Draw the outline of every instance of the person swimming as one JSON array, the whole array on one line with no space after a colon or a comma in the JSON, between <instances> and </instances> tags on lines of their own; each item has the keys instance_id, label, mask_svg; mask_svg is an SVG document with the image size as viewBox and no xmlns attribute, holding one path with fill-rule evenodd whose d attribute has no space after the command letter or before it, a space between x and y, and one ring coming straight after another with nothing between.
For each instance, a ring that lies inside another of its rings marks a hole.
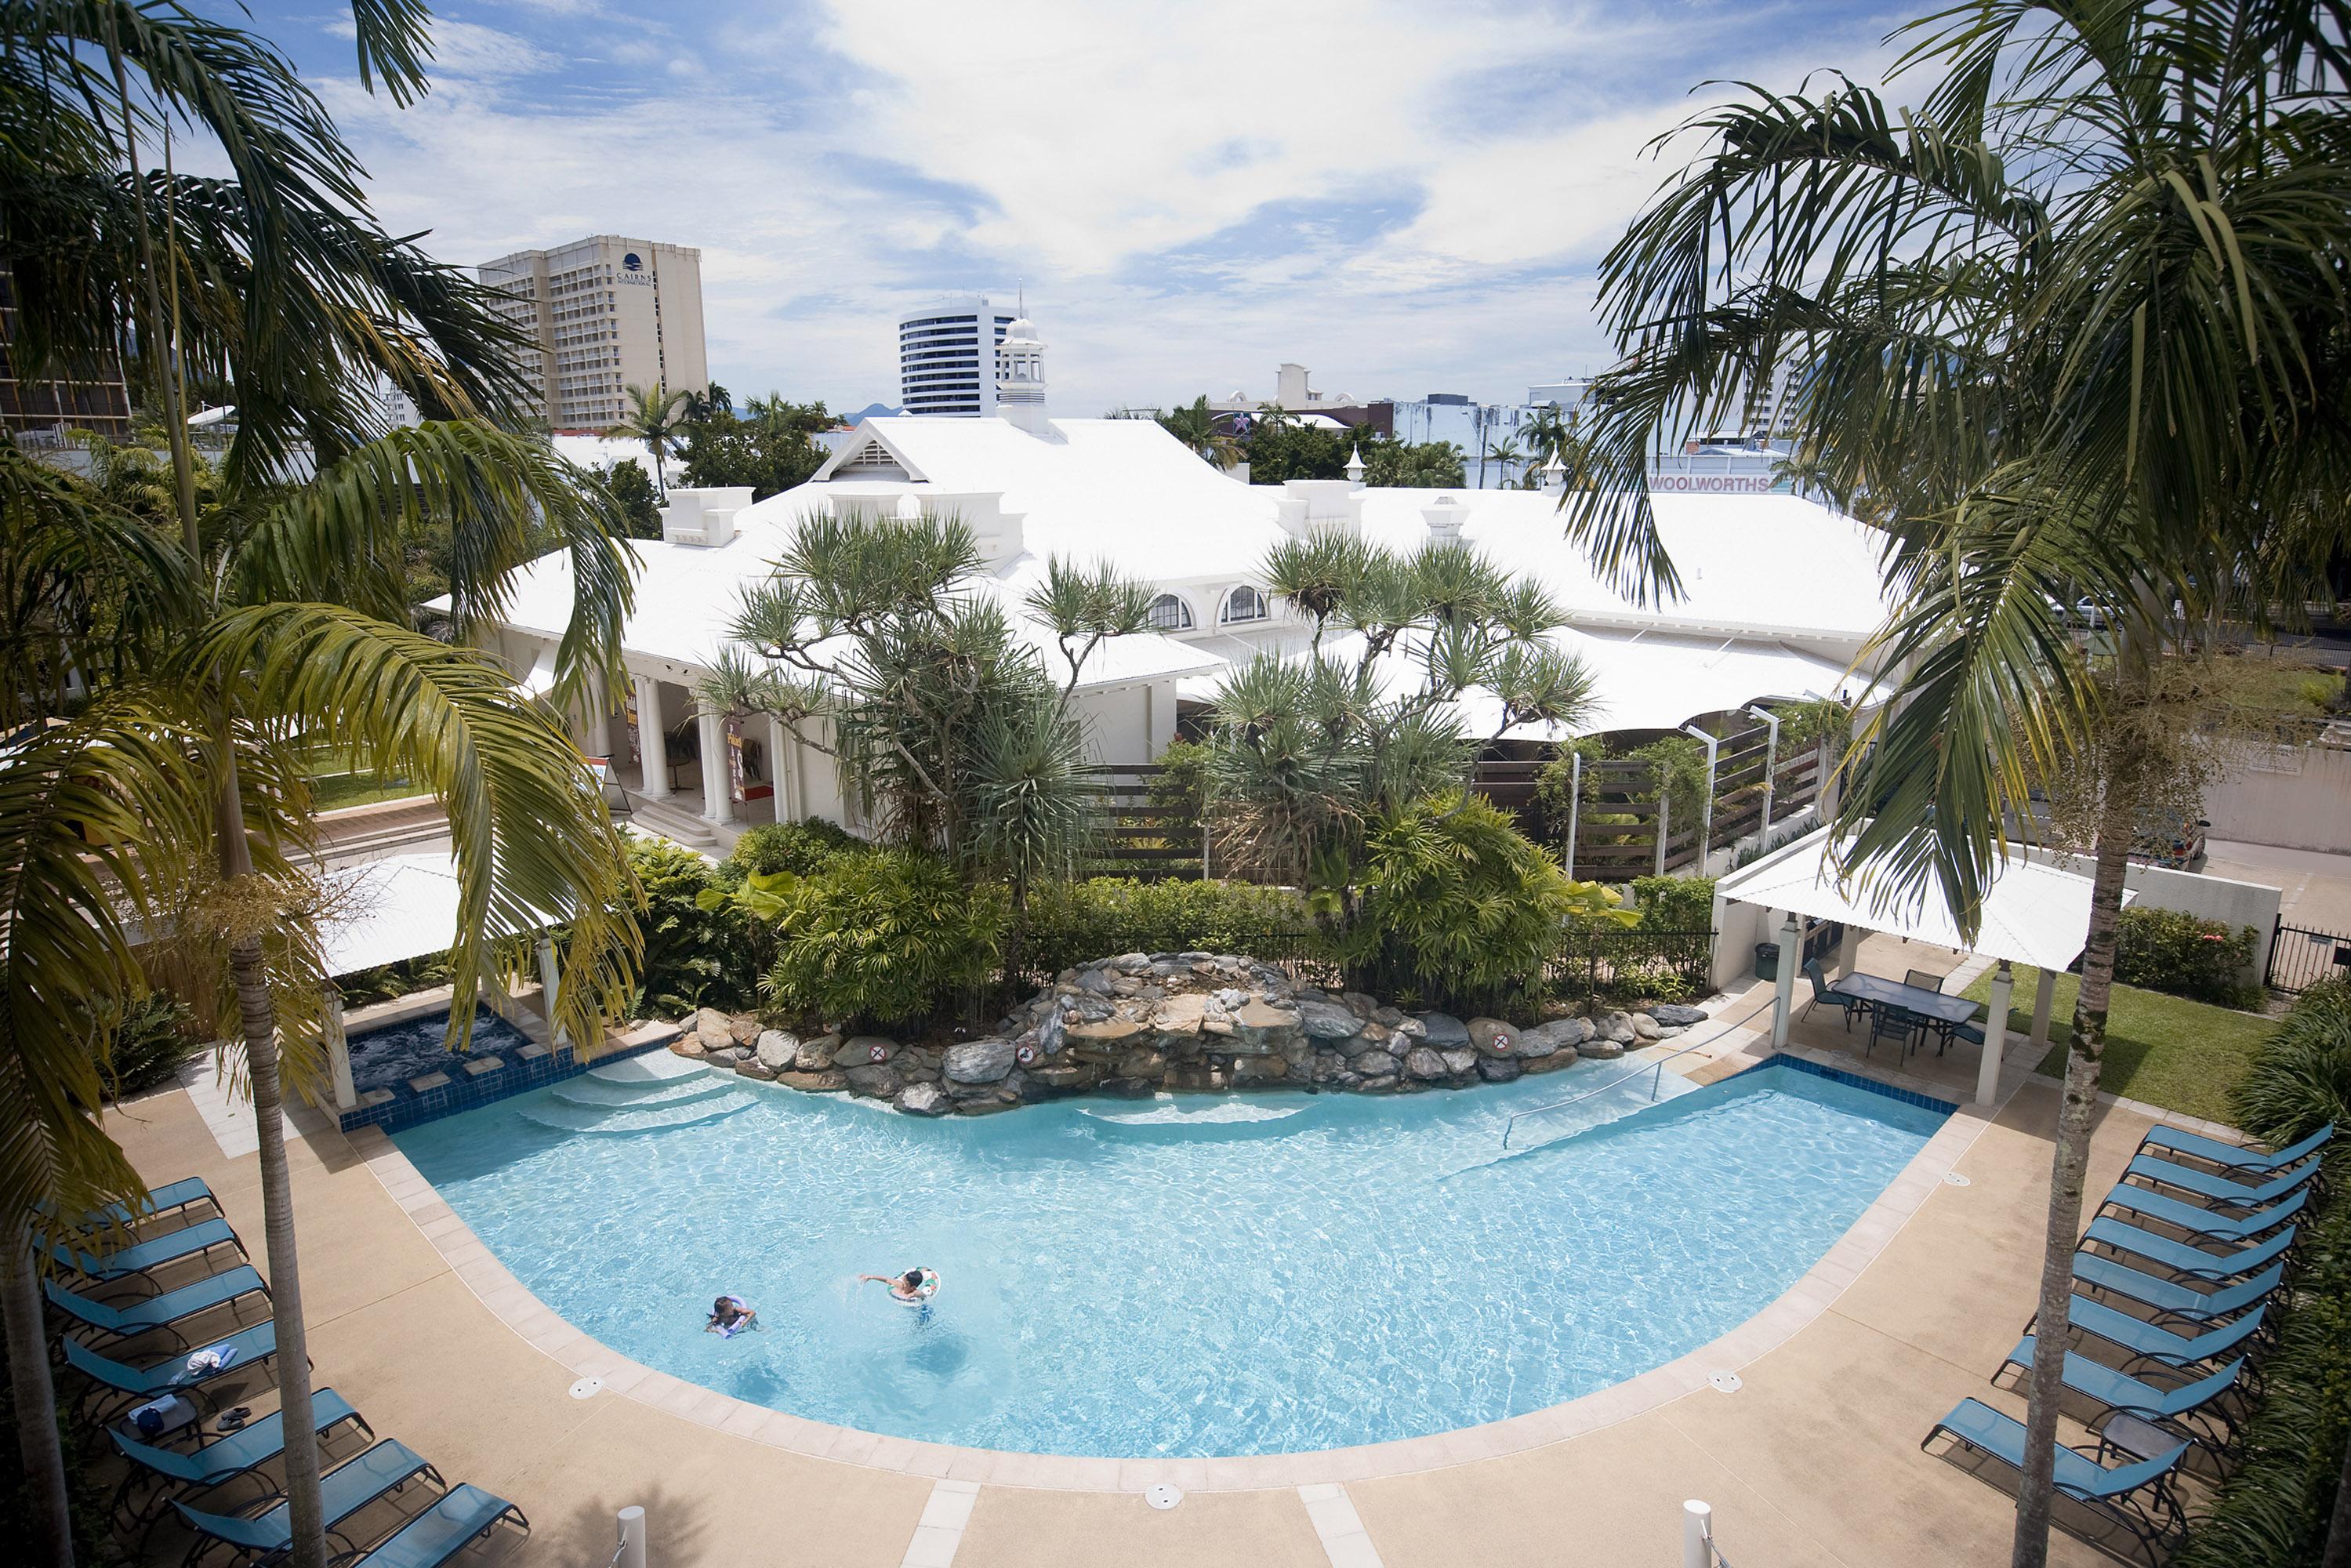
<instances>
[{"instance_id":1,"label":"person swimming","mask_svg":"<svg viewBox=\"0 0 2351 1568\"><path fill-rule=\"evenodd\" d=\"M705 1332L719 1333L723 1337L730 1337L738 1333L756 1328L757 1311L738 1296L729 1294L716 1297Z\"/></svg>"},{"instance_id":2,"label":"person swimming","mask_svg":"<svg viewBox=\"0 0 2351 1568\"><path fill-rule=\"evenodd\" d=\"M892 1299L903 1305L920 1306L926 1304L937 1291L941 1281L936 1270L919 1266L896 1276L865 1274L859 1277L859 1282L881 1282L887 1286Z\"/></svg>"}]
</instances>

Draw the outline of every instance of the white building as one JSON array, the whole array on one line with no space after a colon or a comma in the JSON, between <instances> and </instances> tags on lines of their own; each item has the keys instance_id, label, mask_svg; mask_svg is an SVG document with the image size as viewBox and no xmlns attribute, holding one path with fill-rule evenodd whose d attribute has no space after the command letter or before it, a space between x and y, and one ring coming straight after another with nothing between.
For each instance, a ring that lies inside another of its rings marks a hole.
<instances>
[{"instance_id":1,"label":"white building","mask_svg":"<svg viewBox=\"0 0 2351 1568\"><path fill-rule=\"evenodd\" d=\"M1686 591L1672 605L1646 609L1604 580L1563 534L1557 494L1362 488L1346 479L1251 487L1205 464L1152 421L1048 417L1040 343L1030 324L1008 320L1005 417L905 416L866 420L806 485L752 505L749 490L672 490L662 540L636 545L643 568L622 643L632 685L575 716L585 750L611 758L643 824L692 842L725 844L748 824L814 814L861 826L828 758L762 716L737 721L698 710L696 689L717 664L742 588L765 575L804 516L956 514L975 529L986 563L974 591L1000 600L1053 669L1061 657L1049 632L1019 608L1052 558L1110 562L1156 588L1153 632L1112 642L1087 664L1077 700L1101 762L1148 762L1174 737L1179 707L1208 701L1233 662L1304 648L1306 626L1265 589L1261 563L1283 538L1337 528L1404 550L1432 538L1461 538L1550 591L1569 622L1555 636L1598 673L1601 710L1590 729L1662 729L1764 698L1835 695L1886 612L1876 535L1856 522L1792 496L1658 495L1655 510ZM555 553L522 572L495 646L524 685L545 690L573 601L569 558ZM1476 696L1464 703L1465 730L1487 735ZM1512 738L1566 738L1531 729Z\"/></svg>"},{"instance_id":2,"label":"white building","mask_svg":"<svg viewBox=\"0 0 2351 1568\"><path fill-rule=\"evenodd\" d=\"M897 321L902 406L908 415L993 416L997 408L997 350L1016 314L992 304L985 295L946 297L904 313Z\"/></svg>"},{"instance_id":3,"label":"white building","mask_svg":"<svg viewBox=\"0 0 2351 1568\"><path fill-rule=\"evenodd\" d=\"M521 251L480 267L480 281L506 293L499 313L529 333L538 344L538 365L530 368L538 389L536 411L557 430L599 431L615 424L627 410L626 386L700 392L709 382L697 249L603 234L550 249Z\"/></svg>"}]
</instances>

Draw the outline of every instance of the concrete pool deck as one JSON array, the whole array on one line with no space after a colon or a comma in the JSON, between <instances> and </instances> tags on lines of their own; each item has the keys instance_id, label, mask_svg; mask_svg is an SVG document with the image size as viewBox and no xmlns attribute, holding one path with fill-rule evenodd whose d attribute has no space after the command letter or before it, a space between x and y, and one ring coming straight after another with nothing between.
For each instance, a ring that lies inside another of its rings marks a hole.
<instances>
[{"instance_id":1,"label":"concrete pool deck","mask_svg":"<svg viewBox=\"0 0 2351 1568\"><path fill-rule=\"evenodd\" d=\"M1931 1422L1968 1395L2021 1414L2022 1400L1987 1384L2032 1310L2056 1094L2049 1084L2020 1077L1995 1117L1956 1116L1836 1248L1779 1303L1685 1360L1565 1406L1464 1432L1332 1454L1167 1462L1066 1459L965 1450L831 1428L751 1406L641 1367L580 1335L515 1282L381 1134L345 1137L310 1118L291 1145L315 1376L441 1469L518 1502L537 1527L528 1541L502 1538L472 1560L579 1564L610 1556L613 1512L631 1502L647 1507L657 1563L1093 1568L1107 1556L1144 1568L1250 1561L1259 1568L1474 1563L1503 1557L1596 1564L1677 1563L1682 1500L1708 1500L1724 1553L1740 1567L1972 1563L2005 1556L2012 1516L2003 1480L1917 1448ZM202 1175L258 1253L261 1222L256 1160L225 1152L186 1092L172 1090L114 1113L108 1124L151 1182ZM2115 1180L2150 1118L2136 1108L2105 1107L2093 1158L2093 1191ZM2085 1564L2108 1559L2061 1533L2051 1561ZM1178 1508L1155 1511L1140 1493L1160 1480L1186 1490ZM1742 1386L1724 1395L1704 1382L1708 1369L1737 1369ZM566 1389L585 1374L605 1378L603 1393L576 1401ZM250 1379L243 1396L267 1409L272 1395Z\"/></svg>"}]
</instances>

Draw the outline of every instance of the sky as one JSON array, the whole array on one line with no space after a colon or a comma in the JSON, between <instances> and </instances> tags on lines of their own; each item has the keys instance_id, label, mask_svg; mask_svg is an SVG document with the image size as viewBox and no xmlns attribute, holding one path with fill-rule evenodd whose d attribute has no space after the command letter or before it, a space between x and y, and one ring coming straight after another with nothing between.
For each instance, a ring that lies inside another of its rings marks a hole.
<instances>
[{"instance_id":1,"label":"sky","mask_svg":"<svg viewBox=\"0 0 2351 1568\"><path fill-rule=\"evenodd\" d=\"M1676 163L1644 151L1737 79L1790 90L1823 66L1876 83L1893 57L1882 40L1919 0L1510 5L1459 0L1343 4L864 0L454 0L435 5L434 90L406 110L363 90L353 62L350 13L329 0L249 0L249 21L296 61L369 170L379 218L444 260L465 264L602 232L700 247L710 373L737 396L774 392L848 411L895 399L894 323L899 311L948 292L1024 298L1045 341L1050 407L1075 416L1232 392L1270 400L1279 361L1307 364L1318 392L1406 400L1437 391L1516 401L1530 384L1603 368L1611 347L1593 311L1598 260Z\"/></svg>"}]
</instances>

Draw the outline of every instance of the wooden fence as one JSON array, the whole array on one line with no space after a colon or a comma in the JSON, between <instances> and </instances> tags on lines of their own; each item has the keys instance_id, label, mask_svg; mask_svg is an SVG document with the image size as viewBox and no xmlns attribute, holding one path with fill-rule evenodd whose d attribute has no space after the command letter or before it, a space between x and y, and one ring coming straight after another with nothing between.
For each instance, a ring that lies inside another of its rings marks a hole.
<instances>
[{"instance_id":1,"label":"wooden fence","mask_svg":"<svg viewBox=\"0 0 2351 1568\"><path fill-rule=\"evenodd\" d=\"M1081 874L1124 875L1146 879L1200 875L1203 835L1197 817L1188 810L1155 805L1151 790L1167 769L1157 764L1103 767L1090 770L1101 792L1092 852Z\"/></svg>"}]
</instances>

